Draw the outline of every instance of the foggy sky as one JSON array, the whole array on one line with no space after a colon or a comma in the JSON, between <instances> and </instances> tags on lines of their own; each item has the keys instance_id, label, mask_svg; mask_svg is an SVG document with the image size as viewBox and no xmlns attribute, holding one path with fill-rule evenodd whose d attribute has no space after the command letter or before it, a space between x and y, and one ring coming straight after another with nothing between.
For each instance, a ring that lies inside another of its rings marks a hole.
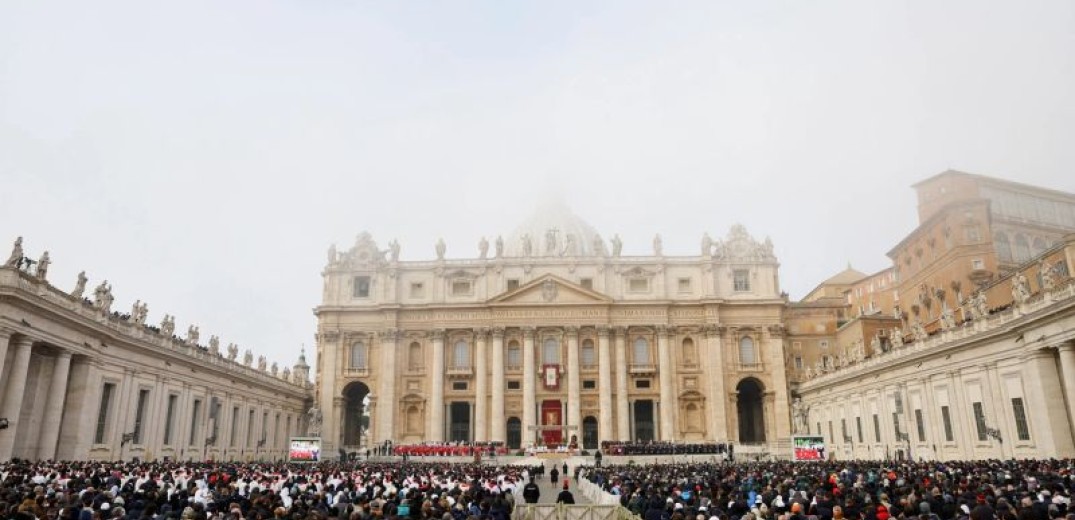
<instances>
[{"instance_id":1,"label":"foggy sky","mask_svg":"<svg viewBox=\"0 0 1075 520\"><path fill-rule=\"evenodd\" d=\"M404 260L433 258L435 240L444 237L450 258L476 256L480 237L507 236L543 196L557 191L605 237L620 233L626 254L646 254L655 233L663 234L666 254L696 254L703 231L722 238L733 223L743 223L759 240L770 235L781 263L781 283L794 299L850 263L866 273L889 266L884 253L917 225L912 183L951 168L1075 192L1075 2L1037 2L436 2L253 1L1 2L0 12L0 255L22 234L30 257L50 250L52 283L67 291L84 268L93 287L105 277L114 285L117 311L127 312L135 298L149 302L151 323L174 313L180 333L196 322L206 340L212 334L290 366L302 344L312 347L326 251L333 242L345 250L364 229L384 247L398 237Z\"/></svg>"}]
</instances>

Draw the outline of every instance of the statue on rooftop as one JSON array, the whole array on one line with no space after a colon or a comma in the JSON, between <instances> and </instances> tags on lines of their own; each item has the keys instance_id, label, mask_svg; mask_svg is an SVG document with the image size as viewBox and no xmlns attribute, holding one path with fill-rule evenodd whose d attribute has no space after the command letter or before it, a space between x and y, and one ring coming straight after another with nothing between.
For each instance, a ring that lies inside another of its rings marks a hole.
<instances>
[{"instance_id":1,"label":"statue on rooftop","mask_svg":"<svg viewBox=\"0 0 1075 520\"><path fill-rule=\"evenodd\" d=\"M559 249L558 242L558 230L551 228L546 231L545 240L545 252L547 256L556 255Z\"/></svg>"},{"instance_id":2,"label":"statue on rooftop","mask_svg":"<svg viewBox=\"0 0 1075 520\"><path fill-rule=\"evenodd\" d=\"M45 281L47 276L48 269L51 262L48 251L45 251L39 259L37 264L36 271L35 275L37 279L41 281Z\"/></svg>"},{"instance_id":3,"label":"statue on rooftop","mask_svg":"<svg viewBox=\"0 0 1075 520\"><path fill-rule=\"evenodd\" d=\"M600 235L595 235L594 238L593 249L594 255L602 257L608 257L608 252L604 242Z\"/></svg>"},{"instance_id":4,"label":"statue on rooftop","mask_svg":"<svg viewBox=\"0 0 1075 520\"><path fill-rule=\"evenodd\" d=\"M479 242L479 259L486 259L488 254L489 244L488 240L483 236Z\"/></svg>"},{"instance_id":5,"label":"statue on rooftop","mask_svg":"<svg viewBox=\"0 0 1075 520\"><path fill-rule=\"evenodd\" d=\"M160 326L161 334L167 338L171 338L174 334L175 324L174 316L169 315L165 314L163 318Z\"/></svg>"},{"instance_id":6,"label":"statue on rooftop","mask_svg":"<svg viewBox=\"0 0 1075 520\"><path fill-rule=\"evenodd\" d=\"M71 293L71 297L76 300L80 300L85 290L88 279L85 274L85 271L81 271L78 276L75 288Z\"/></svg>"},{"instance_id":7,"label":"statue on rooftop","mask_svg":"<svg viewBox=\"0 0 1075 520\"><path fill-rule=\"evenodd\" d=\"M708 257L712 255L713 241L708 232L703 234L701 245L701 251L703 257Z\"/></svg>"},{"instance_id":8,"label":"statue on rooftop","mask_svg":"<svg viewBox=\"0 0 1075 520\"><path fill-rule=\"evenodd\" d=\"M1012 277L1011 286L1013 299L1015 303L1021 305L1026 303L1030 297L1030 291L1029 282L1026 276L1021 272Z\"/></svg>"},{"instance_id":9,"label":"statue on rooftop","mask_svg":"<svg viewBox=\"0 0 1075 520\"><path fill-rule=\"evenodd\" d=\"M504 244L502 237L498 235L495 242L495 255L497 259L503 256L503 252Z\"/></svg>"},{"instance_id":10,"label":"statue on rooftop","mask_svg":"<svg viewBox=\"0 0 1075 520\"><path fill-rule=\"evenodd\" d=\"M401 248L398 240L394 239L389 243L390 262L398 262ZM440 255L443 256L443 254Z\"/></svg>"},{"instance_id":11,"label":"statue on rooftop","mask_svg":"<svg viewBox=\"0 0 1075 520\"><path fill-rule=\"evenodd\" d=\"M227 359L233 361L237 358L238 352L238 346L234 343L229 343L227 347Z\"/></svg>"},{"instance_id":12,"label":"statue on rooftop","mask_svg":"<svg viewBox=\"0 0 1075 520\"><path fill-rule=\"evenodd\" d=\"M104 313L110 312L112 301L113 303L114 298L111 293L111 287L105 279L95 290L95 306Z\"/></svg>"},{"instance_id":13,"label":"statue on rooftop","mask_svg":"<svg viewBox=\"0 0 1075 520\"><path fill-rule=\"evenodd\" d=\"M252 366L253 360L253 355L249 349L247 349L244 353L243 364L248 367Z\"/></svg>"},{"instance_id":14,"label":"statue on rooftop","mask_svg":"<svg viewBox=\"0 0 1075 520\"><path fill-rule=\"evenodd\" d=\"M446 252L446 245L443 238L439 238L435 245L435 249L438 260L443 260Z\"/></svg>"},{"instance_id":15,"label":"statue on rooftop","mask_svg":"<svg viewBox=\"0 0 1075 520\"><path fill-rule=\"evenodd\" d=\"M334 265L338 260L338 254L337 249L335 244L333 243L330 247L327 254L328 260L328 265Z\"/></svg>"},{"instance_id":16,"label":"statue on rooftop","mask_svg":"<svg viewBox=\"0 0 1075 520\"><path fill-rule=\"evenodd\" d=\"M1049 266L1043 258L1039 265L1039 271L1041 275L1042 286L1042 290L1047 293L1051 293L1056 287L1056 275L1054 266Z\"/></svg>"},{"instance_id":17,"label":"statue on rooftop","mask_svg":"<svg viewBox=\"0 0 1075 520\"><path fill-rule=\"evenodd\" d=\"M219 338L215 335L211 335L209 342L209 351L214 355L220 355L219 344Z\"/></svg>"},{"instance_id":18,"label":"statue on rooftop","mask_svg":"<svg viewBox=\"0 0 1075 520\"><path fill-rule=\"evenodd\" d=\"M263 372L266 371L267 364L266 359L264 355L260 355L259 357L258 355L258 364L257 366L258 370Z\"/></svg>"},{"instance_id":19,"label":"statue on rooftop","mask_svg":"<svg viewBox=\"0 0 1075 520\"><path fill-rule=\"evenodd\" d=\"M656 234L653 240L653 247L654 255L659 257L663 255L663 242L662 238L660 234Z\"/></svg>"},{"instance_id":20,"label":"statue on rooftop","mask_svg":"<svg viewBox=\"0 0 1075 520\"><path fill-rule=\"evenodd\" d=\"M891 337L891 341L893 349L898 349L902 347L904 343L904 339L903 332L901 327L897 326L892 329Z\"/></svg>"},{"instance_id":21,"label":"statue on rooftop","mask_svg":"<svg viewBox=\"0 0 1075 520\"><path fill-rule=\"evenodd\" d=\"M273 362L270 368L270 372L273 376L277 376L279 370L277 362Z\"/></svg>"},{"instance_id":22,"label":"statue on rooftop","mask_svg":"<svg viewBox=\"0 0 1075 520\"><path fill-rule=\"evenodd\" d=\"M188 328L187 338L186 339L187 343L193 346L197 346L198 344L200 333L199 327L192 324Z\"/></svg>"},{"instance_id":23,"label":"statue on rooftop","mask_svg":"<svg viewBox=\"0 0 1075 520\"><path fill-rule=\"evenodd\" d=\"M622 241L618 235L619 234L615 234L611 240L612 248L612 257L620 257L622 250Z\"/></svg>"},{"instance_id":24,"label":"statue on rooftop","mask_svg":"<svg viewBox=\"0 0 1075 520\"><path fill-rule=\"evenodd\" d=\"M18 268L24 255L23 246L22 247L23 238L20 236L15 240L11 254L5 264L6 266Z\"/></svg>"},{"instance_id":25,"label":"statue on rooftop","mask_svg":"<svg viewBox=\"0 0 1075 520\"><path fill-rule=\"evenodd\" d=\"M532 253L532 239L529 234L524 234L522 237L522 248L524 257L530 257Z\"/></svg>"}]
</instances>

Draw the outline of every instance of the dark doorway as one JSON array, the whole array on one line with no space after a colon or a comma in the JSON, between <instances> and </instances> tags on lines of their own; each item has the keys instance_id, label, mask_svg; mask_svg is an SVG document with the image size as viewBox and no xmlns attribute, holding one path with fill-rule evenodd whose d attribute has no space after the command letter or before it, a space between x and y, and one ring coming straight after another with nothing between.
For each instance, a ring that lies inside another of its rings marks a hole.
<instances>
[{"instance_id":1,"label":"dark doorway","mask_svg":"<svg viewBox=\"0 0 1075 520\"><path fill-rule=\"evenodd\" d=\"M522 436L520 419L516 417L513 417L508 419L506 427L507 446L512 449L517 449L521 448Z\"/></svg>"},{"instance_id":2,"label":"dark doorway","mask_svg":"<svg viewBox=\"0 0 1075 520\"><path fill-rule=\"evenodd\" d=\"M361 446L370 426L370 419L366 414L366 405L365 400L370 392L368 386L361 382L352 382L345 387L343 392L344 402L343 446L356 448ZM323 432L323 436L329 436L332 432Z\"/></svg>"},{"instance_id":3,"label":"dark doorway","mask_svg":"<svg viewBox=\"0 0 1075 520\"><path fill-rule=\"evenodd\" d=\"M634 402L633 408L635 440L642 442L655 440L654 408L654 404L652 400L639 400Z\"/></svg>"},{"instance_id":4,"label":"dark doorway","mask_svg":"<svg viewBox=\"0 0 1075 520\"><path fill-rule=\"evenodd\" d=\"M471 407L470 402L452 402L449 407L449 418L450 422L449 433L449 440L453 442L470 442L470 431Z\"/></svg>"},{"instance_id":5,"label":"dark doorway","mask_svg":"<svg viewBox=\"0 0 1075 520\"><path fill-rule=\"evenodd\" d=\"M765 442L765 430L763 406L763 389L760 383L755 379L750 378L742 381L737 385L738 399L739 443L744 444L760 444Z\"/></svg>"},{"instance_id":6,"label":"dark doorway","mask_svg":"<svg viewBox=\"0 0 1075 520\"><path fill-rule=\"evenodd\" d=\"M583 419L583 449L596 449L598 446L598 422L596 418L592 416L588 416Z\"/></svg>"}]
</instances>

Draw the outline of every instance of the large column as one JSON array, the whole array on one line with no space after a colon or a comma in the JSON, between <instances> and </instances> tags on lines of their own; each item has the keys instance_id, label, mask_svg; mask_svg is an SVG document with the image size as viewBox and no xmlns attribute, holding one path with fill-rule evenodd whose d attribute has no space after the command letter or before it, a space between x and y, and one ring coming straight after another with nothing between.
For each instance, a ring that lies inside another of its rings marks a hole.
<instances>
[{"instance_id":1,"label":"large column","mask_svg":"<svg viewBox=\"0 0 1075 520\"><path fill-rule=\"evenodd\" d=\"M532 327L524 327L523 364L524 377L523 382L523 415L521 424L523 444L524 447L534 442L535 434L531 427L535 425L536 403L536 373L534 349L534 336L535 332Z\"/></svg>"},{"instance_id":2,"label":"large column","mask_svg":"<svg viewBox=\"0 0 1075 520\"><path fill-rule=\"evenodd\" d=\"M342 335L337 331L327 331L320 334L317 351L318 359L316 371L317 380L320 386L320 393L314 406L322 413L322 420L319 433L323 443L322 452L330 456L338 452L342 419L335 405L335 399L342 389L337 388L340 379L338 367L342 353ZM251 403L247 402L242 412L244 416L242 440L239 444L244 455L252 450L253 446L246 446L247 430L252 427L249 420L249 407Z\"/></svg>"},{"instance_id":3,"label":"large column","mask_svg":"<svg viewBox=\"0 0 1075 520\"><path fill-rule=\"evenodd\" d=\"M44 411L41 433L41 441L38 454L38 460L55 460L56 451L64 405L64 401L67 389L67 383L72 354L68 351L63 350L57 355Z\"/></svg>"},{"instance_id":4,"label":"large column","mask_svg":"<svg viewBox=\"0 0 1075 520\"><path fill-rule=\"evenodd\" d=\"M6 359L9 343L13 333L12 331L5 329L0 329L0 374L3 374L3 371ZM4 390L2 382L0 384L0 391Z\"/></svg>"},{"instance_id":5,"label":"large column","mask_svg":"<svg viewBox=\"0 0 1075 520\"><path fill-rule=\"evenodd\" d=\"M579 373L580 367L578 337L578 327L570 326L565 328L567 338L568 358L568 379L567 424L574 426L581 442L581 423L580 380ZM571 434L570 429L568 433L568 440Z\"/></svg>"},{"instance_id":6,"label":"large column","mask_svg":"<svg viewBox=\"0 0 1075 520\"><path fill-rule=\"evenodd\" d=\"M789 439L791 435L790 411L784 352L783 326L775 325L768 328L768 336L769 340L765 354L765 358L774 383L773 409L781 412L776 413L772 431L775 431L775 438L767 438L768 443Z\"/></svg>"},{"instance_id":7,"label":"large column","mask_svg":"<svg viewBox=\"0 0 1075 520\"><path fill-rule=\"evenodd\" d=\"M1074 432L1075 430L1075 342L1069 341L1060 346L1058 349L1061 370L1060 377L1066 398L1066 408L1069 424Z\"/></svg>"},{"instance_id":8,"label":"large column","mask_svg":"<svg viewBox=\"0 0 1075 520\"><path fill-rule=\"evenodd\" d=\"M657 327L659 358L660 390L660 439L666 441L675 441L674 420L674 413L676 405L676 399L674 394L673 381L674 376L669 341L669 332L666 326L661 325Z\"/></svg>"},{"instance_id":9,"label":"large column","mask_svg":"<svg viewBox=\"0 0 1075 520\"><path fill-rule=\"evenodd\" d=\"M612 389L609 335L609 327L601 324L597 327L598 337L598 366L599 406L600 410L599 419L599 430L598 435L599 443L615 439L612 427Z\"/></svg>"},{"instance_id":10,"label":"large column","mask_svg":"<svg viewBox=\"0 0 1075 520\"><path fill-rule=\"evenodd\" d=\"M445 367L444 345L445 333L443 329L433 330L433 360L431 386L429 437L429 441L440 442L444 441L444 389Z\"/></svg>"},{"instance_id":11,"label":"large column","mask_svg":"<svg viewBox=\"0 0 1075 520\"><path fill-rule=\"evenodd\" d=\"M15 353L3 397L2 406L0 406L0 417L8 418L9 428L0 431L0 461L6 461L11 459L16 435L19 425L20 412L24 395L33 339L21 335L14 343Z\"/></svg>"},{"instance_id":12,"label":"large column","mask_svg":"<svg viewBox=\"0 0 1075 520\"><path fill-rule=\"evenodd\" d=\"M380 380L380 414L378 418L379 424L378 428L379 432L378 439L382 441L395 438L395 413L397 402L395 393L397 380L396 367L398 331L394 329L388 329L381 334L382 364L379 376Z\"/></svg>"},{"instance_id":13,"label":"large column","mask_svg":"<svg viewBox=\"0 0 1075 520\"><path fill-rule=\"evenodd\" d=\"M492 330L492 397L491 430L490 441L506 442L506 424L504 416L504 389L505 385L504 366L504 328L495 326Z\"/></svg>"},{"instance_id":14,"label":"large column","mask_svg":"<svg viewBox=\"0 0 1075 520\"><path fill-rule=\"evenodd\" d=\"M473 440L483 442L487 440L488 429L487 425L488 409L488 378L487 347L488 329L482 328L475 331L476 356L475 363L476 378L475 387L476 391L475 402L475 430Z\"/></svg>"},{"instance_id":15,"label":"large column","mask_svg":"<svg viewBox=\"0 0 1075 520\"><path fill-rule=\"evenodd\" d=\"M616 384L617 418L617 440L628 441L632 440L631 431L630 408L628 392L627 353L626 348L627 336L625 327L615 327L616 374L617 380Z\"/></svg>"},{"instance_id":16,"label":"large column","mask_svg":"<svg viewBox=\"0 0 1075 520\"><path fill-rule=\"evenodd\" d=\"M711 427L713 440L717 442L724 442L729 440L727 422L726 393L724 376L723 350L720 331L724 328L717 325L706 326L707 347L706 345L709 379L709 394L706 399L711 405L712 422Z\"/></svg>"}]
</instances>

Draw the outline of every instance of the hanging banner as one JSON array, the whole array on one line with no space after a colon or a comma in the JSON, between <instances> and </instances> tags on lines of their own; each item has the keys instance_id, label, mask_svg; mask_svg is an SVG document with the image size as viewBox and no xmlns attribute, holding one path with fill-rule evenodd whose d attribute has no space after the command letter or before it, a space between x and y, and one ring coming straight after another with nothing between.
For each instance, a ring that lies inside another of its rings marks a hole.
<instances>
[{"instance_id":1,"label":"hanging banner","mask_svg":"<svg viewBox=\"0 0 1075 520\"><path fill-rule=\"evenodd\" d=\"M547 364L542 366L542 372L545 388L549 390L555 390L559 389L559 365L553 364Z\"/></svg>"}]
</instances>

